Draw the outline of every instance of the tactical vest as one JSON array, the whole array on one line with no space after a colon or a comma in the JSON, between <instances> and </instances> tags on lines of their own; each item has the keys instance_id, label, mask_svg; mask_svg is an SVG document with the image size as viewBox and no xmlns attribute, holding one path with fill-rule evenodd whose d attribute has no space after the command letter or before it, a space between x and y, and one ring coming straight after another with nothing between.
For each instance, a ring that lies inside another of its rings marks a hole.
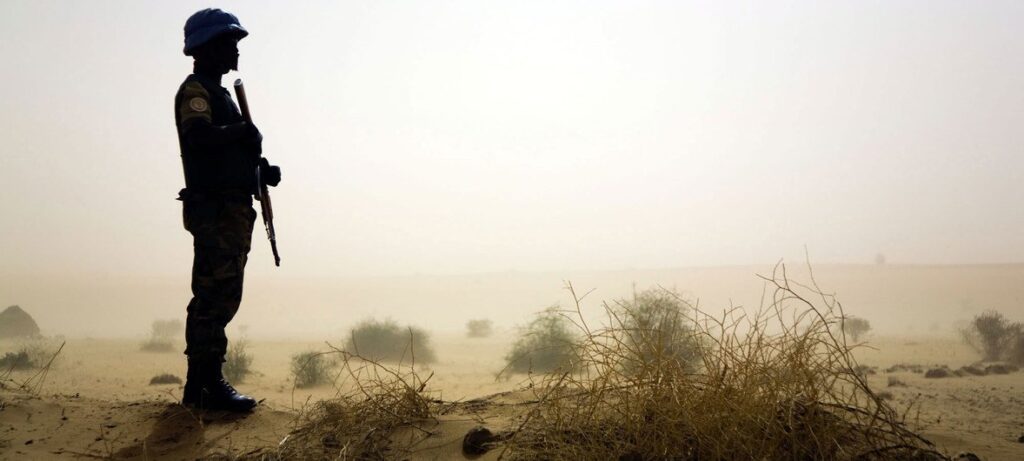
<instances>
[{"instance_id":1,"label":"tactical vest","mask_svg":"<svg viewBox=\"0 0 1024 461\"><path fill-rule=\"evenodd\" d=\"M258 161L240 142L217 146L195 146L186 141L186 134L194 118L201 118L216 126L232 125L243 121L241 114L228 91L216 82L196 73L185 78L175 97L175 114L187 193L196 196L204 195L209 197L250 195L256 191L255 171Z\"/></svg>"}]
</instances>

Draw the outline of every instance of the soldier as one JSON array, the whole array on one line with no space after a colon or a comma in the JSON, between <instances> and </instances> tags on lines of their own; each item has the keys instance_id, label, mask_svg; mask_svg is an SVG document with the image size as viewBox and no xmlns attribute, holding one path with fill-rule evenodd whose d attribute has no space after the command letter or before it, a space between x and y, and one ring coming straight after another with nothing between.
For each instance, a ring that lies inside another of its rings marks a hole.
<instances>
[{"instance_id":1,"label":"soldier","mask_svg":"<svg viewBox=\"0 0 1024 461\"><path fill-rule=\"evenodd\" d=\"M191 285L193 296L187 308L186 334L187 376L181 403L201 408L244 412L252 410L257 403L253 398L240 394L224 379L221 369L227 347L225 328L237 312L242 297L243 279L256 213L252 206L252 195L257 189L255 169L262 161L264 182L274 187L280 182L280 169L269 165L261 156L262 135L254 125L245 123L229 92L221 86L221 77L231 70L238 70L238 41L248 35L235 16L219 9L204 9L191 16L184 26L185 43L184 54L194 58L194 70L181 85L175 98L175 115L186 187L178 194L183 206L184 227L193 235L194 258Z\"/></svg>"}]
</instances>

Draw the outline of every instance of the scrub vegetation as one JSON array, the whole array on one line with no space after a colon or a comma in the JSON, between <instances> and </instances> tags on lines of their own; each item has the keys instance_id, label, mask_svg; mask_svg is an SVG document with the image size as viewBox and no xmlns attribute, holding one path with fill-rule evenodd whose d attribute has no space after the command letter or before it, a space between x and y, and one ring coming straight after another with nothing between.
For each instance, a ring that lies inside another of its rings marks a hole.
<instances>
[{"instance_id":1,"label":"scrub vegetation","mask_svg":"<svg viewBox=\"0 0 1024 461\"><path fill-rule=\"evenodd\" d=\"M993 310L976 315L968 326L961 330L961 335L964 342L980 353L984 361L1006 361L1018 366L1024 366L1024 325L1010 320L1001 313Z\"/></svg>"},{"instance_id":2,"label":"scrub vegetation","mask_svg":"<svg viewBox=\"0 0 1024 461\"><path fill-rule=\"evenodd\" d=\"M683 322L638 322L649 312L674 312L673 298L681 308L688 305L669 291L644 292L631 303L604 304L607 324L591 327L584 320L583 308L576 297L576 361L572 370L562 369L533 381L536 405L519 418L518 428L505 444L515 459L608 459L631 460L658 459L865 459L947 459L928 441L911 431L886 397L873 391L859 372L841 325L844 317L840 303L819 290L789 283L783 265L768 279L769 302L752 316L737 307L715 317L693 307L682 310ZM671 327L676 333L657 332L659 324Z\"/></svg>"},{"instance_id":3,"label":"scrub vegetation","mask_svg":"<svg viewBox=\"0 0 1024 461\"><path fill-rule=\"evenodd\" d=\"M749 317L740 307L712 317L668 290L648 290L628 300L602 304L607 322L590 326L579 296L569 287L575 301L573 310L543 310L525 329L517 344L521 351L536 351L535 345L555 344L565 353L550 361L550 372L531 377L521 391L529 395L524 402L504 407L511 412L510 428L494 433L482 427L470 429L463 441L463 451L476 456L489 450L502 450L496 459L570 459L593 460L699 459L948 460L929 441L909 429L903 417L891 405L893 394L872 391L853 356L842 327L842 305L813 286L791 285L782 266L767 281L770 295L765 306ZM335 384L339 395L305 408L293 433L275 447L249 452L251 459L405 459L434 436L442 415L494 405L501 406L500 395L463 402L446 402L432 398L425 379L410 364L391 366L339 349L332 349L342 369ZM537 355L509 355L510 365L519 358Z\"/></svg>"},{"instance_id":4,"label":"scrub vegetation","mask_svg":"<svg viewBox=\"0 0 1024 461\"><path fill-rule=\"evenodd\" d=\"M184 330L182 321L177 319L169 319L165 320L157 320L152 323L150 332L150 336L147 341L142 344L141 350L148 352L171 352L175 351L175 338L180 336Z\"/></svg>"},{"instance_id":5,"label":"scrub vegetation","mask_svg":"<svg viewBox=\"0 0 1024 461\"><path fill-rule=\"evenodd\" d=\"M842 330L852 341L859 342L863 336L871 330L871 326L869 321L862 318L851 316L847 316L842 319Z\"/></svg>"},{"instance_id":6,"label":"scrub vegetation","mask_svg":"<svg viewBox=\"0 0 1024 461\"><path fill-rule=\"evenodd\" d=\"M307 388L329 383L330 381L333 364L325 359L323 352L309 351L294 355L291 359L291 371L294 381L295 388Z\"/></svg>"},{"instance_id":7,"label":"scrub vegetation","mask_svg":"<svg viewBox=\"0 0 1024 461\"><path fill-rule=\"evenodd\" d=\"M483 338L491 336L493 329L493 325L490 319L474 319L468 321L466 325L467 333L467 337L472 338Z\"/></svg>"},{"instance_id":8,"label":"scrub vegetation","mask_svg":"<svg viewBox=\"0 0 1024 461\"><path fill-rule=\"evenodd\" d=\"M248 351L248 340L244 337L230 342L222 369L224 375L230 382L237 383L242 383L251 372L251 367L253 359L252 355Z\"/></svg>"},{"instance_id":9,"label":"scrub vegetation","mask_svg":"<svg viewBox=\"0 0 1024 461\"><path fill-rule=\"evenodd\" d=\"M430 338L427 332L419 328L411 326L402 327L392 320L379 321L372 319L359 323L350 333L346 341L345 349L355 355L377 361L422 364L428 364L436 361L436 354L430 342Z\"/></svg>"},{"instance_id":10,"label":"scrub vegetation","mask_svg":"<svg viewBox=\"0 0 1024 461\"><path fill-rule=\"evenodd\" d=\"M526 326L520 329L519 336L506 356L506 366L503 372L520 373L536 372L547 373L559 370L570 370L578 360L575 349L578 337L569 318L564 315L558 306L552 306L536 314L535 318Z\"/></svg>"}]
</instances>

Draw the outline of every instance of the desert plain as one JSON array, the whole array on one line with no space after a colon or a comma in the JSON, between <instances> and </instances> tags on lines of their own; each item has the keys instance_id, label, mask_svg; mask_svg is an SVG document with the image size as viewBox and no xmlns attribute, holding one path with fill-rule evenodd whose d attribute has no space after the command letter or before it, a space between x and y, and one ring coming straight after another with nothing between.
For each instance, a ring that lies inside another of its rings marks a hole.
<instances>
[{"instance_id":1,"label":"desert plain","mask_svg":"<svg viewBox=\"0 0 1024 461\"><path fill-rule=\"evenodd\" d=\"M530 374L502 372L512 343L534 313L550 304L566 304L565 281L587 294L582 305L598 319L601 302L626 296L634 289L661 286L688 295L706 312L731 306L756 310L764 288L757 274L771 273L771 266L543 274L508 273L461 276L251 282L243 308L228 334L234 339L246 337L252 372L236 387L262 401L251 415L197 414L178 405L181 384L150 385L153 376L168 373L183 378L185 365L178 338L173 352L141 351L150 321L183 316L188 288L177 279L120 280L125 296L117 296L119 280L100 278L54 281L41 277L6 277L0 300L24 307L41 326L46 347L64 346L42 378L35 369L8 373L8 384L0 393L0 459L229 459L286 441L304 411L317 401L334 397L346 384L296 388L290 365L294 354L343 346L346 329L367 318L390 318L428 331L437 361L413 367L426 384L424 391L439 402L452 402L452 410L436 418L427 429L432 433L402 457L410 459L465 459L462 448L465 432L480 425L499 431L511 428L522 416L516 405L536 398ZM852 350L858 364L865 366L868 383L905 416L908 425L950 457L969 451L984 460L1024 460L1024 372L927 378L925 371L944 366L953 370L980 362L980 353L963 342L958 333L975 314L994 309L1017 321L1024 315L1024 265L935 266L823 265L814 268L814 279L824 290L836 294L846 312L870 320L873 327ZM469 338L464 330L467 319L492 319L495 330L487 337ZM17 349L26 340L6 340L0 344L0 354ZM796 280L811 275L798 264L788 275ZM31 379L38 385L29 391L9 384ZM498 447L478 459L498 459L503 451ZM79 320L78 313L87 310L93 318ZM919 366L918 370L895 367L902 364ZM46 290L48 282L60 289Z\"/></svg>"}]
</instances>

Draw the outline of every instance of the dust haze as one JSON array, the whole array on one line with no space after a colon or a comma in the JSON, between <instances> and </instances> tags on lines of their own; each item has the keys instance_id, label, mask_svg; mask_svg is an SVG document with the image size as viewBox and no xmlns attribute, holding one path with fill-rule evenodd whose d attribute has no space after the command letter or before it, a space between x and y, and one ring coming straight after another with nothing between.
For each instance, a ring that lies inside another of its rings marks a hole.
<instances>
[{"instance_id":1,"label":"dust haze","mask_svg":"<svg viewBox=\"0 0 1024 461\"><path fill-rule=\"evenodd\" d=\"M876 402L923 415L905 426L948 457L965 450L987 459L1024 458L1020 423L1024 352L1024 116L1024 4L1016 2L802 2L743 4L736 2L302 2L298 4L228 1L216 6L236 14L252 34L240 43L240 70L224 79L245 78L253 113L265 137L263 151L283 168L283 182L272 192L282 266L276 269L258 220L240 309L227 334L246 362L238 387L266 401L237 433L222 426L160 425L182 392L184 333L176 330L190 299L191 242L176 195L183 183L171 102L192 61L181 54L181 24L205 2L7 2L0 17L0 146L0 308L20 306L0 327L0 417L0 451L60 459L79 452L119 459L198 457L281 441L310 403L338 397L343 366L324 358L322 377L295 365L337 347L351 353L354 331L371 327L421 335L432 359L409 367L434 401L485 401L484 409L463 409L499 433L524 421L508 407L537 401L543 369L508 373L516 347L552 305L579 325L608 325L612 310L647 292L670 293L694 316L754 315L773 308L773 275L821 288L813 302L840 302L827 332L842 332L842 315L870 323L849 354L866 392L888 392ZM413 459L452 459L468 425L429 413L445 434L441 448ZM29 429L13 422L26 414L47 415L52 403L72 413L77 422L45 439L33 433L51 429L45 417ZM39 329L9 335L28 315ZM171 440L171 445L136 446L130 440ZM794 316L793 332L815 333ZM108 417L125 419L94 434Z\"/></svg>"}]
</instances>

